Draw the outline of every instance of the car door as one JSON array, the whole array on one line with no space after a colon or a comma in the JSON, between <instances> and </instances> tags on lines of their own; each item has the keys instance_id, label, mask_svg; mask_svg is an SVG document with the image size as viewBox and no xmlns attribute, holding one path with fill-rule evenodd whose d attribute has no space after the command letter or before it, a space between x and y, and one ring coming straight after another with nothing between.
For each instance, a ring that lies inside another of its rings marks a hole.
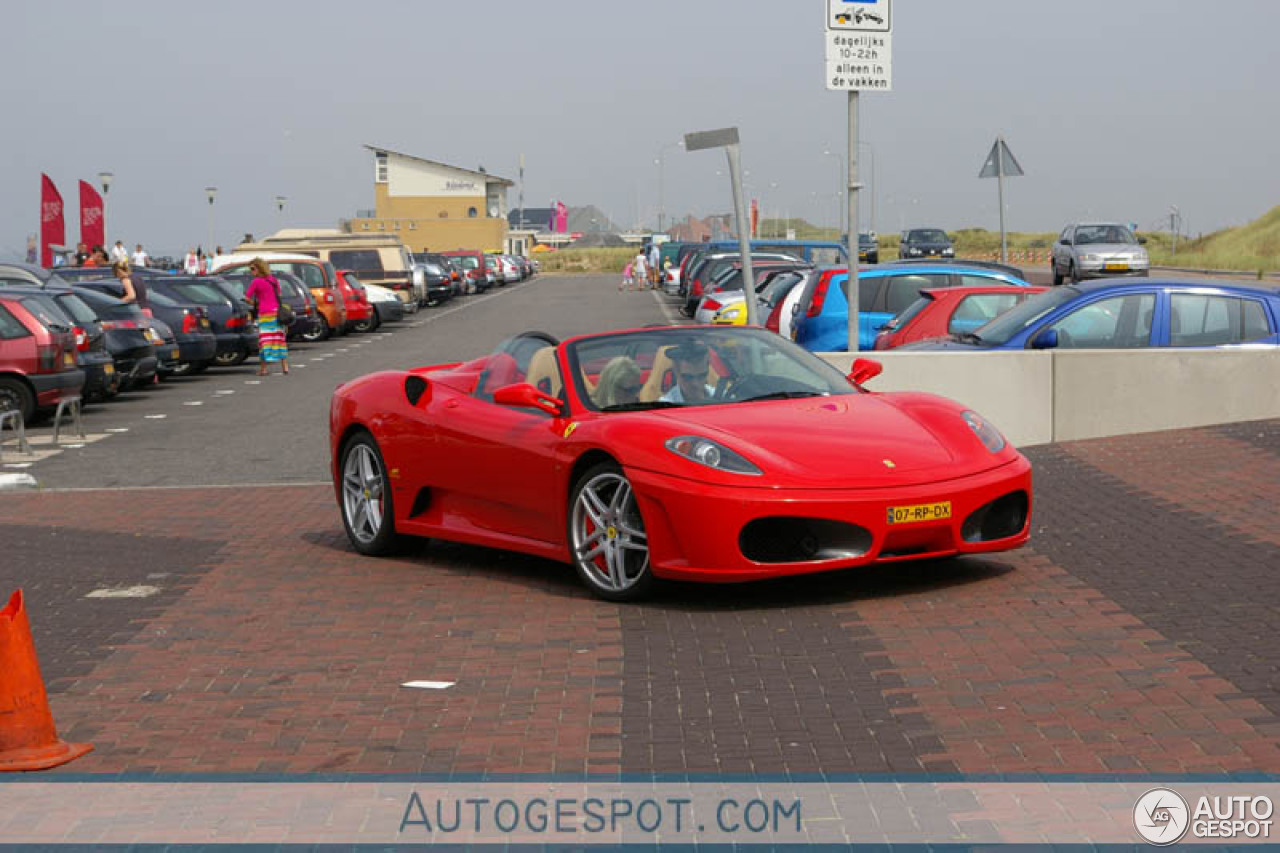
<instances>
[{"instance_id":1,"label":"car door","mask_svg":"<svg viewBox=\"0 0 1280 853\"><path fill-rule=\"evenodd\" d=\"M1098 349L1147 347L1151 345L1156 298L1155 292L1144 292L1118 295L1096 299L1042 326L1030 339L1032 343L1050 329L1057 332L1057 349Z\"/></svg>"},{"instance_id":2,"label":"car door","mask_svg":"<svg viewBox=\"0 0 1280 853\"><path fill-rule=\"evenodd\" d=\"M452 395L428 407L428 417L437 438L439 471L429 478L442 490L446 511L483 530L545 542L562 542L563 505L548 498L556 476L556 453L563 440L563 419L533 409L500 405L492 401L492 393L500 387L527 381L529 365L542 347L527 345L491 358L494 364L480 379L473 395ZM560 376L559 365L553 360L554 379Z\"/></svg>"},{"instance_id":3,"label":"car door","mask_svg":"<svg viewBox=\"0 0 1280 853\"><path fill-rule=\"evenodd\" d=\"M974 331L1017 305L1024 295L1019 289L1010 287L1007 293L974 293L963 297L954 304L947 322L946 333L950 335L958 335Z\"/></svg>"},{"instance_id":4,"label":"car door","mask_svg":"<svg viewBox=\"0 0 1280 853\"><path fill-rule=\"evenodd\" d=\"M1236 345L1265 340L1273 334L1265 307L1259 299L1229 295L1175 292L1170 294L1167 337L1169 347L1207 347Z\"/></svg>"}]
</instances>

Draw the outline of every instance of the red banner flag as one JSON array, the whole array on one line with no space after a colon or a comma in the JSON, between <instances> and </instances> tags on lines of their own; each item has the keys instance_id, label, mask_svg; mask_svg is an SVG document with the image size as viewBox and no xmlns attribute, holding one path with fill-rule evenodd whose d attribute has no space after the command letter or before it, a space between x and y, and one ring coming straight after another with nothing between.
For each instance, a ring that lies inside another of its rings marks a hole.
<instances>
[{"instance_id":1,"label":"red banner flag","mask_svg":"<svg viewBox=\"0 0 1280 853\"><path fill-rule=\"evenodd\" d=\"M751 211L750 215L751 221L751 236L753 239L757 236L759 220L759 203L757 199L752 199L751 204Z\"/></svg>"},{"instance_id":2,"label":"red banner flag","mask_svg":"<svg viewBox=\"0 0 1280 853\"><path fill-rule=\"evenodd\" d=\"M561 202L557 202L555 206L556 216L556 226L554 230L557 233L568 233L568 207Z\"/></svg>"},{"instance_id":3,"label":"red banner flag","mask_svg":"<svg viewBox=\"0 0 1280 853\"><path fill-rule=\"evenodd\" d=\"M106 246L103 198L96 189L82 179L79 183L80 201L80 241L91 247L99 245Z\"/></svg>"},{"instance_id":4,"label":"red banner flag","mask_svg":"<svg viewBox=\"0 0 1280 853\"><path fill-rule=\"evenodd\" d=\"M52 267L52 245L65 245L65 225L62 198L51 179L42 173L41 210L41 264L46 267Z\"/></svg>"}]
</instances>

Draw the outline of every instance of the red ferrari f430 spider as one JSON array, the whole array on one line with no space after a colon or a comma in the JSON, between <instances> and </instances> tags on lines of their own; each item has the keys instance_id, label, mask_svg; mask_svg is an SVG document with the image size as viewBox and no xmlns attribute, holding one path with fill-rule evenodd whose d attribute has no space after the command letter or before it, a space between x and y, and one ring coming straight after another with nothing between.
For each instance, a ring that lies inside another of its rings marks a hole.
<instances>
[{"instance_id":1,"label":"red ferrari f430 spider","mask_svg":"<svg viewBox=\"0 0 1280 853\"><path fill-rule=\"evenodd\" d=\"M640 597L658 578L730 582L1017 548L1028 540L1032 498L1030 464L988 421L954 401L923 393L873 393L862 386L880 371L880 364L859 358L848 376L790 342L761 328L727 327L649 328L589 335L561 342L539 331L517 335L478 360L371 374L341 386L332 397L330 416L332 475L344 525L355 550L370 555L388 553L402 536L430 537L518 551L571 563L593 593L613 601Z\"/></svg>"}]
</instances>

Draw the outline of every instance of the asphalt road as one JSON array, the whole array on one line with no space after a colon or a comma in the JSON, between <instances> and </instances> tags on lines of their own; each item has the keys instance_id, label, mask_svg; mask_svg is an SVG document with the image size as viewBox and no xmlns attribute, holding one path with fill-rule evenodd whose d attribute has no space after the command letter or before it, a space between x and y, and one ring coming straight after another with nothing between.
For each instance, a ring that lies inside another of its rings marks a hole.
<instances>
[{"instance_id":1,"label":"asphalt road","mask_svg":"<svg viewBox=\"0 0 1280 853\"><path fill-rule=\"evenodd\" d=\"M85 432L100 438L19 469L34 476L42 488L97 488L327 482L327 419L330 394L341 383L371 372L474 358L489 352L504 338L526 330L542 330L562 338L587 332L677 321L677 317L654 292L616 292L617 276L544 276L477 296L462 297L442 307L425 310L372 334L356 334L319 344L291 344L292 374L257 378L255 360L235 368L211 369L201 376L173 379L85 409ZM48 426L33 434L48 435Z\"/></svg>"}]
</instances>

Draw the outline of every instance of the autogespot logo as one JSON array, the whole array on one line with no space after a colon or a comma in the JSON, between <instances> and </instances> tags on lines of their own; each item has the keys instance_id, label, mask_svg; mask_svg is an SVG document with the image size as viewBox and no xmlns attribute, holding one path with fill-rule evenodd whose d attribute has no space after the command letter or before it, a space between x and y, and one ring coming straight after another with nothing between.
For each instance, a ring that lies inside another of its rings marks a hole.
<instances>
[{"instance_id":1,"label":"autogespot logo","mask_svg":"<svg viewBox=\"0 0 1280 853\"><path fill-rule=\"evenodd\" d=\"M1188 830L1190 819L1189 808L1185 800L1178 793L1166 788L1155 788L1142 795L1135 806L1133 815L1135 827L1141 836L1149 843L1160 846L1173 844L1181 840Z\"/></svg>"}]
</instances>

